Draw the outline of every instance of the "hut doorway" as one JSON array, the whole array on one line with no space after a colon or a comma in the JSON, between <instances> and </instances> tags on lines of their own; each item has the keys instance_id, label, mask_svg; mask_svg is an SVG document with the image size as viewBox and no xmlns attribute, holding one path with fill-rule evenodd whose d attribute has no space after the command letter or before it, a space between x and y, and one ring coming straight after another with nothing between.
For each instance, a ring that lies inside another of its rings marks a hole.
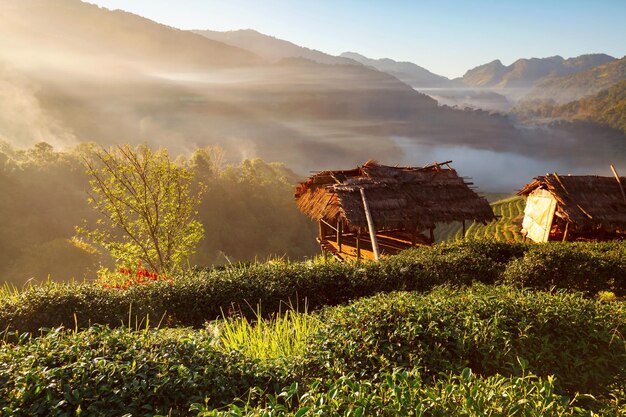
<instances>
[{"instance_id":1,"label":"hut doorway","mask_svg":"<svg viewBox=\"0 0 626 417\"><path fill-rule=\"evenodd\" d=\"M548 241L556 209L557 200L547 191L542 189L536 189L528 196L524 213L524 217L522 227L526 233L525 237L539 243Z\"/></svg>"}]
</instances>

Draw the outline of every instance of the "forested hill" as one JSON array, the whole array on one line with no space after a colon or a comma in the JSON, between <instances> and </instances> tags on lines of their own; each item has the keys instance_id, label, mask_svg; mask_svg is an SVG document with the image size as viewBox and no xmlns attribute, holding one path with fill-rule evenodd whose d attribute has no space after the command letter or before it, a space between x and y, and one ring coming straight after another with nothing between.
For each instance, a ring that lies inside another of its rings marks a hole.
<instances>
[{"instance_id":1,"label":"forested hill","mask_svg":"<svg viewBox=\"0 0 626 417\"><path fill-rule=\"evenodd\" d=\"M0 140L0 218L4 219L0 232L0 283L7 282L20 286L30 278L44 282L49 276L55 280L94 278L100 265L112 266L112 262L95 248L73 238L76 226L81 225L83 220L94 221L97 213L91 209L87 203L89 184L80 156L90 145L81 145L68 152L57 152L49 145L41 143L27 150L17 150ZM293 201L293 187L299 178L283 165L256 160L247 160L237 165L220 166L221 152L215 148L197 150L189 158L179 157L177 163L184 164L192 169L197 179L209 186L199 208L199 220L204 224L205 235L190 263L205 266L258 258L262 261L273 255L298 259L316 254L318 250L313 223L298 212Z\"/></svg>"},{"instance_id":2,"label":"forested hill","mask_svg":"<svg viewBox=\"0 0 626 417\"><path fill-rule=\"evenodd\" d=\"M524 102L513 110L519 120L530 123L535 123L543 121L563 120L572 121L588 121L609 126L626 134L626 79L601 92L568 103L559 105L552 100L534 100Z\"/></svg>"}]
</instances>

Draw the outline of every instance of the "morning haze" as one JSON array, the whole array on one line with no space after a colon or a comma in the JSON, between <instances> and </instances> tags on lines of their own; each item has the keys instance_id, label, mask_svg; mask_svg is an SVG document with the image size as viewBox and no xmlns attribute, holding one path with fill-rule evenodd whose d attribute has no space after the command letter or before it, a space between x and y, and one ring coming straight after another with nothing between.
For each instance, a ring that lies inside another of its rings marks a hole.
<instances>
[{"instance_id":1,"label":"morning haze","mask_svg":"<svg viewBox=\"0 0 626 417\"><path fill-rule=\"evenodd\" d=\"M263 209L267 217L257 221L250 217L248 230L268 228L286 218L306 233L271 238L258 231L244 246L235 244L227 231L216 233L215 242L202 245L198 259L214 263L287 253L295 258L314 254L313 232L293 208L291 186L311 171L351 168L372 158L389 165L420 165L452 159L461 173L471 176L482 192L512 193L535 176L549 171L608 175L609 162L626 173L626 151L624 111L624 50L609 51L602 42L575 56L533 57L525 49L505 51L518 57L508 65L494 59L466 68L463 76L447 77L426 66L427 59L404 62L395 55L367 57L367 39L347 45L343 51L309 49L292 40L252 30L216 31L209 23L180 29L126 11L109 9L77 0L4 0L0 5L0 177L5 190L13 192L32 183L52 181L36 195L3 194L1 211L11 218L31 204L38 209L40 220L26 214L17 226L2 227L0 247L5 248L7 268L0 272L0 280L12 276L44 278L53 261L29 262L36 247L80 262L80 268L93 272L96 262L111 262L85 252L70 241L74 225L89 216L83 202L84 180L77 151L86 143L108 146L124 143L167 148L172 156L188 159L201 148L220 149L226 169L212 178L215 189L228 190L252 172L274 186L271 201L235 188L229 198L241 213ZM227 206L205 201L214 226L236 222L221 211ZM53 218L57 228L37 235ZM188 2L186 10L192 16L198 2ZM58 212L62 200L75 203ZM406 37L405 44L426 42ZM242 161L260 158L253 167ZM55 274L69 274L69 268Z\"/></svg>"}]
</instances>

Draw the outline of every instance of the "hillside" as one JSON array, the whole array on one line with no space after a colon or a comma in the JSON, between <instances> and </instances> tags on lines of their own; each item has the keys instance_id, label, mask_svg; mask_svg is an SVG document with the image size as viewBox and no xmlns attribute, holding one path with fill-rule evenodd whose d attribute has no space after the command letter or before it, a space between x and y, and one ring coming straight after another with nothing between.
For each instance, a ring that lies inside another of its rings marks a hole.
<instances>
[{"instance_id":1,"label":"hillside","mask_svg":"<svg viewBox=\"0 0 626 417\"><path fill-rule=\"evenodd\" d=\"M542 58L519 59L508 66L504 66L499 59L467 71L462 78L463 83L472 87L492 87L501 89L510 88L531 88L539 81L549 76L562 76L582 72L614 60L616 58L603 54L589 54L567 59L558 56Z\"/></svg>"},{"instance_id":2,"label":"hillside","mask_svg":"<svg viewBox=\"0 0 626 417\"><path fill-rule=\"evenodd\" d=\"M623 80L600 92L559 106L554 100L534 100L524 101L512 111L521 122L532 123L551 122L555 120L578 121L590 122L608 126L626 133L626 80Z\"/></svg>"},{"instance_id":3,"label":"hillside","mask_svg":"<svg viewBox=\"0 0 626 417\"><path fill-rule=\"evenodd\" d=\"M399 62L388 58L378 59L371 59L357 53L351 52L344 52L339 56L353 60L362 64L390 74L402 81L416 88L450 87L459 86L459 84L450 80L447 78L433 73L424 68L417 65L411 62Z\"/></svg>"},{"instance_id":4,"label":"hillside","mask_svg":"<svg viewBox=\"0 0 626 417\"><path fill-rule=\"evenodd\" d=\"M90 70L117 71L120 65L123 71L157 71L161 70L186 71L218 67L238 67L262 63L261 59L250 52L218 42L212 41L193 33L165 26L133 14L119 10L112 11L78 0L5 0L0 5L0 57L17 67L42 65L53 68L64 67L68 64L76 65L88 65Z\"/></svg>"},{"instance_id":5,"label":"hillside","mask_svg":"<svg viewBox=\"0 0 626 417\"><path fill-rule=\"evenodd\" d=\"M0 3L0 91L7 100L0 100L0 137L22 149L44 140L60 150L84 142L146 144L168 148L172 154L188 154L199 146L220 145L225 151L227 161L236 164L247 157L282 162L302 176L310 171L355 166L373 157L387 164L423 165L436 160L445 160L460 149L483 153L494 159L511 157L537 158L534 150L548 142L554 144L541 155L542 164L551 164L556 155L564 171L573 167L593 171L622 148L623 134L606 130L593 131L557 126L539 130L519 128L506 116L480 111L464 111L442 106L391 75L363 65L329 65L294 56L271 62L249 52L193 33L162 25L129 13L104 9L79 1L11 0ZM513 188L522 174L510 171L507 185L499 182L498 189Z\"/></svg>"},{"instance_id":6,"label":"hillside","mask_svg":"<svg viewBox=\"0 0 626 417\"><path fill-rule=\"evenodd\" d=\"M523 238L520 232L524 211L525 203L525 199L521 197L514 197L490 203L495 215L500 218L485 225L478 223L467 224L467 226L465 238L469 239L492 240L507 242L521 242ZM450 241L457 241L462 239L462 225L459 223L446 224L438 225L435 230L435 237L437 242Z\"/></svg>"},{"instance_id":7,"label":"hillside","mask_svg":"<svg viewBox=\"0 0 626 417\"><path fill-rule=\"evenodd\" d=\"M626 79L626 57L624 57L584 71L561 77L551 77L540 81L523 99L523 101L542 100L552 100L560 104L564 104L598 92L609 88L619 82Z\"/></svg>"},{"instance_id":8,"label":"hillside","mask_svg":"<svg viewBox=\"0 0 626 417\"><path fill-rule=\"evenodd\" d=\"M269 61L275 62L285 58L304 58L318 63L332 65L357 65L358 63L353 60L330 55L322 52L297 45L291 42L260 33L254 30L247 29L245 30L228 31L223 32L208 30L195 30L192 32L213 40L249 51Z\"/></svg>"}]
</instances>

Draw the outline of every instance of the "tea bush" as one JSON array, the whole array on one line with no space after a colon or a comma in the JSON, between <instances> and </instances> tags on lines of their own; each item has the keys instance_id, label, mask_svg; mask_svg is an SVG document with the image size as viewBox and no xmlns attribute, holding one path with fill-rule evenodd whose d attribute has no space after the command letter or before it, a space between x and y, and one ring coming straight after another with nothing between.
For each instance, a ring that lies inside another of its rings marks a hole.
<instances>
[{"instance_id":1,"label":"tea bush","mask_svg":"<svg viewBox=\"0 0 626 417\"><path fill-rule=\"evenodd\" d=\"M521 258L512 260L508 265L503 276L505 282L528 287L545 290L552 288L565 288L577 291L587 292L592 295L602 291L610 290L619 295L626 295L626 245L620 242L608 243L554 243L532 246Z\"/></svg>"},{"instance_id":2,"label":"tea bush","mask_svg":"<svg viewBox=\"0 0 626 417\"><path fill-rule=\"evenodd\" d=\"M287 366L278 361L250 361L235 352L226 353L214 347L212 338L208 332L188 329L177 329L134 331L122 328L112 330L101 326L95 326L85 331L76 333L55 329L38 338L30 340L25 336L17 345L4 345L0 347L0 415L21 416L82 415L121 415L125 414L153 416L159 414L186 415L190 404L208 399L213 406L229 404L237 397L248 398L251 389L272 392L291 382Z\"/></svg>"},{"instance_id":3,"label":"tea bush","mask_svg":"<svg viewBox=\"0 0 626 417\"><path fill-rule=\"evenodd\" d=\"M408 251L400 256L383 259L380 263L366 262L360 264L312 262L293 263L283 262L235 266L211 270L189 272L176 278L173 283L161 282L132 286L126 290L107 288L92 283L70 284L49 283L41 286L34 286L16 295L11 295L0 306L0 329L8 328L36 333L39 328L63 326L73 328L76 320L81 329L93 324L116 326L128 322L129 312L140 321L148 316L152 322L162 321L162 325L200 326L233 310L252 318L259 303L264 313L271 314L285 308L285 304L302 305L307 303L311 311L329 305L342 304L354 299L382 292L409 290L425 291L443 283L468 284L475 280L492 284L505 268L508 260L523 253L525 246L491 242L467 241L453 244L444 244Z\"/></svg>"},{"instance_id":4,"label":"tea bush","mask_svg":"<svg viewBox=\"0 0 626 417\"><path fill-rule=\"evenodd\" d=\"M397 367L422 367L424 375L435 377L441 372L458 372L467 367L482 375L521 375L518 357L528 362L528 369L539 376L555 375L566 392L606 393L613 383L626 381L626 309L625 303L603 303L587 299L578 294L534 292L515 289L511 287L476 285L466 290L442 287L426 295L411 293L381 294L356 301L349 305L327 309L322 314L323 325L312 347L310 369L317 373L328 372L332 377L354 372L360 377L371 378L382 371Z\"/></svg>"},{"instance_id":5,"label":"tea bush","mask_svg":"<svg viewBox=\"0 0 626 417\"><path fill-rule=\"evenodd\" d=\"M263 405L258 406L248 403L231 405L225 409L213 409L203 404L195 403L190 408L199 417L264 416L420 416L438 417L459 416L477 417L490 416L553 416L557 417L592 416L594 411L584 407L582 397L570 398L556 393L553 378L540 378L530 374L514 377L493 376L485 378L476 376L467 368L458 375L443 375L434 385L424 384L418 371L397 369L382 374L378 381L359 379L352 374L340 377L336 380L317 380L304 389L296 384L287 387L278 395L266 395ZM617 415L617 408L601 406L603 415Z\"/></svg>"},{"instance_id":6,"label":"tea bush","mask_svg":"<svg viewBox=\"0 0 626 417\"><path fill-rule=\"evenodd\" d=\"M48 284L30 287L18 293L7 291L0 305L0 329L14 329L35 333L41 328L63 326L73 328L76 320L79 328L86 328L91 324L119 325L128 322L129 313L140 322L148 316L153 323L161 321L163 326L185 326L202 327L204 323L234 311L253 318L258 304L268 316L290 305L307 305L311 310L344 303L381 292L402 291L427 291L441 284L466 285L476 282L491 284L504 280L518 285L542 289L554 287L588 292L592 296L600 290L612 291L619 295L626 294L626 243L529 245L470 240L450 244L443 244L411 250L397 256L384 259L379 263L367 262L356 264L332 262L280 262L233 266L217 269L190 271L179 276L172 282L152 282L147 285L135 285L125 290L103 287L93 283L71 284Z\"/></svg>"}]
</instances>

